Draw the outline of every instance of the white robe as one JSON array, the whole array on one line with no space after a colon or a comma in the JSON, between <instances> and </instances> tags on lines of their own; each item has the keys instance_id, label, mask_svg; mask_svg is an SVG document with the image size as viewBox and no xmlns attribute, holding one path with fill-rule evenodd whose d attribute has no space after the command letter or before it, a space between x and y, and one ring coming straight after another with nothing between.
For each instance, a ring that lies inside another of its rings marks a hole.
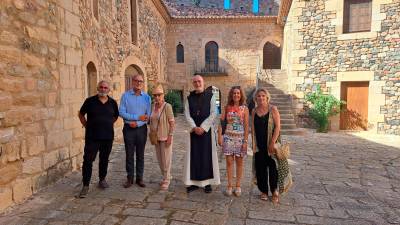
<instances>
[{"instance_id":1,"label":"white robe","mask_svg":"<svg viewBox=\"0 0 400 225\"><path fill-rule=\"evenodd\" d=\"M200 181L190 179L190 137L189 133L186 149L187 149L185 156L184 168L183 181L185 185L195 185L201 187L208 185L220 185L220 174L219 169L217 149L214 129L215 127L215 118L217 117L216 108L216 103L214 95L213 95L210 102L210 115L203 122L200 127L204 129L205 132L208 132L211 128L212 142L212 154L213 174L214 178L206 180ZM189 107L187 97L185 103L185 117L189 124L189 131L196 127L194 120L190 117Z\"/></svg>"}]
</instances>

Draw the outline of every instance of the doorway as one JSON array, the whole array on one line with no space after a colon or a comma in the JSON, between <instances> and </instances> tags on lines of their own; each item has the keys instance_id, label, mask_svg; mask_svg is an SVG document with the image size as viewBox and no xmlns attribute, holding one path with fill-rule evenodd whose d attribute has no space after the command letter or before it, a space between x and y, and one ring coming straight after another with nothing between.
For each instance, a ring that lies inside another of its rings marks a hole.
<instances>
[{"instance_id":1,"label":"doorway","mask_svg":"<svg viewBox=\"0 0 400 225\"><path fill-rule=\"evenodd\" d=\"M346 104L341 107L344 107L340 115L340 129L345 130L367 130L368 126L368 102L369 86L369 82L341 82L341 100L346 101Z\"/></svg>"}]
</instances>

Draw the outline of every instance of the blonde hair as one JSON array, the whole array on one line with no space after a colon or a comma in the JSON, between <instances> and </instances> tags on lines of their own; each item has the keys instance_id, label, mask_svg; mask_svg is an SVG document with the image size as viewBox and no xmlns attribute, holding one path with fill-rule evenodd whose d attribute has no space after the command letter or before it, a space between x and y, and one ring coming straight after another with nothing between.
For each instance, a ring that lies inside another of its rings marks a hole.
<instances>
[{"instance_id":1,"label":"blonde hair","mask_svg":"<svg viewBox=\"0 0 400 225\"><path fill-rule=\"evenodd\" d=\"M263 88L258 88L255 92L253 96L253 100L256 104L257 103L256 100L257 95L261 92L264 92L266 95L267 99L267 103L269 103L271 98L270 94L267 89Z\"/></svg>"}]
</instances>

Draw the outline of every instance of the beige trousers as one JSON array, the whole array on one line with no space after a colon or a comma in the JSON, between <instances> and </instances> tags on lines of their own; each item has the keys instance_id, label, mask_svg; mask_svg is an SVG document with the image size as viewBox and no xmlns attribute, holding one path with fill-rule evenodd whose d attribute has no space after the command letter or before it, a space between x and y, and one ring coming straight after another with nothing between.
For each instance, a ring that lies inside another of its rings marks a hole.
<instances>
[{"instance_id":1,"label":"beige trousers","mask_svg":"<svg viewBox=\"0 0 400 225\"><path fill-rule=\"evenodd\" d=\"M166 141L158 141L158 143L159 144L155 145L156 153L160 168L164 180L169 182L171 178L171 173L170 173L172 157L172 142L167 148L166 143Z\"/></svg>"}]
</instances>

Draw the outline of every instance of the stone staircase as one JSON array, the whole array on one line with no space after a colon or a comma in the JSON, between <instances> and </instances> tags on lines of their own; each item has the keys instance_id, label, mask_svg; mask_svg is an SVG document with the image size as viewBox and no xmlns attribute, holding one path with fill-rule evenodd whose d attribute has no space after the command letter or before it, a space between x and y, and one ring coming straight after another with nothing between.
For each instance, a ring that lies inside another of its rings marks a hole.
<instances>
[{"instance_id":1,"label":"stone staircase","mask_svg":"<svg viewBox=\"0 0 400 225\"><path fill-rule=\"evenodd\" d=\"M271 95L271 99L270 104L277 106L280 113L281 121L281 135L304 135L305 130L301 128L298 128L296 124L294 119L294 115L292 109L292 103L290 95L285 93L283 90L287 90L287 77L286 80L282 72L278 73L275 72L272 78L269 82L259 80L257 86L262 87L267 89Z\"/></svg>"}]
</instances>

